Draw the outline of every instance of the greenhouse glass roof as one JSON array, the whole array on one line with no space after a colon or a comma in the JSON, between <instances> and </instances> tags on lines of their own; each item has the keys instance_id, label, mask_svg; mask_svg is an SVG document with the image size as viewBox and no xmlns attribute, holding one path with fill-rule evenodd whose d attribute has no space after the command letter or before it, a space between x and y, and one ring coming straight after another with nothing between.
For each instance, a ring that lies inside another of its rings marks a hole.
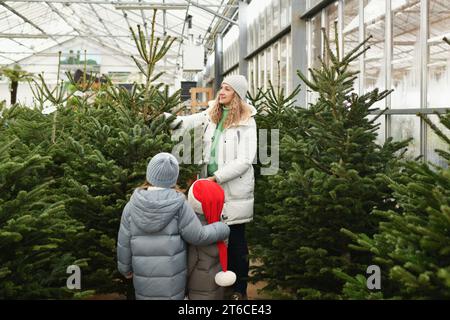
<instances>
[{"instance_id":1,"label":"greenhouse glass roof","mask_svg":"<svg viewBox=\"0 0 450 320\"><path fill-rule=\"evenodd\" d=\"M24 59L34 55L38 55L49 48L56 47L74 39L81 38L101 45L123 55L138 55L129 28L146 24L149 32L152 20L153 9L157 9L155 33L159 36L169 35L178 38L166 56L166 62L173 66L181 62L181 43L191 38L194 42L203 44L207 50L212 50L214 35L231 25L235 24L238 0L163 0L151 1L129 0L54 0L40 1L36 0L10 1L0 0L0 65L8 65L20 62Z\"/></svg>"}]
</instances>

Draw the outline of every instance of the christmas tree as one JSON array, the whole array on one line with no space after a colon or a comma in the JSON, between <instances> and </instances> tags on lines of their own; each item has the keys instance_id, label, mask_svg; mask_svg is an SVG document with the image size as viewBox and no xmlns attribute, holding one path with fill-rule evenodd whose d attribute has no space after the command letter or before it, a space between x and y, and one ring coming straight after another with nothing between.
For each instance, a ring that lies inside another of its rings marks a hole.
<instances>
[{"instance_id":1,"label":"christmas tree","mask_svg":"<svg viewBox=\"0 0 450 320\"><path fill-rule=\"evenodd\" d=\"M0 74L4 74L9 80L10 84L9 85L11 97L10 95L10 104L13 105L16 103L19 84L19 82L24 82L30 80L33 76L33 75L21 69L20 65L15 65L11 68L1 68L0 70Z\"/></svg>"},{"instance_id":2,"label":"christmas tree","mask_svg":"<svg viewBox=\"0 0 450 320\"><path fill-rule=\"evenodd\" d=\"M130 91L115 87L110 80L96 91L91 88L92 75L81 82L74 82L71 74L66 74L73 90L67 92L67 84L58 79L56 87L49 86L41 74L32 87L36 99L34 108L16 105L12 108L3 110L0 120L0 141L2 146L0 173L0 236L3 240L0 258L0 297L15 298L80 298L93 293L113 292L126 294L131 286L117 273L116 242L122 211L134 189L144 183L147 163L158 152L171 152L176 142L172 141L169 127L171 120L161 115L165 112L175 112L180 102L180 91L169 94L168 87L156 82L160 75L153 75L155 65L164 55L174 40L169 37L162 45L155 37L153 24L149 39L145 39L143 30L138 27L138 32L134 34L141 58L133 58L145 72L146 80L144 84L135 84ZM81 270L81 290L70 290L66 288L66 267L77 264ZM180 169L179 187L185 187L187 179L192 177L198 168L193 165L182 165Z\"/></svg>"},{"instance_id":3,"label":"christmas tree","mask_svg":"<svg viewBox=\"0 0 450 320\"><path fill-rule=\"evenodd\" d=\"M393 142L390 138L381 146L376 143L377 119L368 119L375 103L385 98L390 92L376 89L360 96L354 93L353 84L357 74L348 70L349 64L367 50L369 39L341 58L338 43L336 53L331 52L327 36L324 37L330 61L321 61L321 69L311 70L311 80L299 72L301 78L311 90L318 94L318 100L307 108L296 109L295 129L282 136L280 150L280 172L268 178L269 185L263 196L267 210L272 210L263 217L267 232L260 235L254 250L263 265L254 268L254 280L265 280L268 284L265 289L276 297L302 299L339 299L344 282L333 273L337 267L353 275L368 265L370 256L365 253L351 251L348 247L350 240L340 232L341 228L360 230L368 234L375 234L379 217L370 214L374 207L389 208L393 205L390 201L391 191L379 174L397 171L398 150L406 146L407 142Z\"/></svg>"},{"instance_id":4,"label":"christmas tree","mask_svg":"<svg viewBox=\"0 0 450 320\"><path fill-rule=\"evenodd\" d=\"M78 258L71 249L78 234L84 231L84 226L68 214L67 205L70 197L55 190L56 180L46 173L52 165L51 157L43 154L44 149L36 136L36 128L45 131L45 122L40 112L20 108L16 106L6 110L1 110L0 127L0 203L0 284L0 299L25 298L58 298L81 297L92 292L85 291L71 292L65 288L67 279L66 268L74 263L82 267L86 265L86 261ZM22 143L22 138L28 138L29 144ZM35 138L29 133L35 131Z\"/></svg>"},{"instance_id":5,"label":"christmas tree","mask_svg":"<svg viewBox=\"0 0 450 320\"><path fill-rule=\"evenodd\" d=\"M372 263L380 268L380 290L369 290L366 279L367 274L363 273L356 276L337 270L336 274L346 282L343 291L343 297L354 299L450 299L450 152L450 138L448 134L450 127L450 111L445 114L435 114L441 125L441 129L425 115L418 114L444 143L446 150L436 149L437 154L444 160L445 166L441 167L424 162L412 161L405 162L401 172L394 176L382 176L392 190L396 206L389 210L374 210L374 214L381 218L377 234L356 233L346 229L342 229L343 233L349 236L353 241L350 245L352 249L370 254ZM445 38L443 40L450 45L450 41Z\"/></svg>"},{"instance_id":6,"label":"christmas tree","mask_svg":"<svg viewBox=\"0 0 450 320\"><path fill-rule=\"evenodd\" d=\"M249 224L249 226L246 230L250 247L251 258L259 260L258 256L252 254L252 247L256 244L263 245L262 241L270 240L259 235L263 234L267 234L271 232L271 226L265 222L266 216L271 214L272 210L266 206L265 200L266 192L270 186L269 177L282 167L286 169L286 163L279 161L285 159L284 154L279 154L285 150L280 150L279 146L279 142L284 136L292 133L298 131L301 126L302 117L299 117L298 108L293 107L295 100L295 96L300 92L300 86L296 87L291 93L286 94L283 88L277 87L269 80L269 88L265 91L261 88L253 95L249 94L249 98L252 104L258 110L255 118L260 135L258 138L258 147L259 161L254 165L255 169L255 208L254 223ZM267 155L267 161L261 158L262 155ZM272 166L275 169L269 171ZM278 154L278 158L274 156ZM278 159L278 163L274 162ZM280 76L280 70L278 76Z\"/></svg>"},{"instance_id":7,"label":"christmas tree","mask_svg":"<svg viewBox=\"0 0 450 320\"><path fill-rule=\"evenodd\" d=\"M446 150L438 149L437 153L448 163L445 168L423 162L409 161L405 163L401 174L393 177L384 176L385 181L393 191L397 206L389 210L376 210L373 212L383 220L379 225L379 231L372 236L365 233L357 234L346 229L341 230L355 241L349 247L372 255L371 264L378 265L381 273L381 290L369 290L367 285L366 274L351 276L340 271L336 272L346 283L343 290L344 297L354 299L450 299L450 148L450 137L440 129L424 115L420 115L447 146ZM444 115L436 114L445 130L450 130L450 112Z\"/></svg>"},{"instance_id":8,"label":"christmas tree","mask_svg":"<svg viewBox=\"0 0 450 320\"><path fill-rule=\"evenodd\" d=\"M338 273L346 282L343 292L345 297L353 299L383 298L388 299L450 299L450 165L450 153L446 150L436 150L447 161L447 169L423 162L406 161L401 175L397 177L384 177L392 191L398 206L390 210L375 210L374 213L387 221L380 223L378 232L371 236L364 233L357 234L346 229L341 230L355 241L349 246L355 250L366 252L372 254L371 263L379 266L381 273L381 290L369 290L366 283L367 274L362 274L352 277L339 271ZM424 115L420 115L445 143L450 147L450 138ZM450 112L444 115L438 115L440 122L446 129L450 131Z\"/></svg>"}]
</instances>

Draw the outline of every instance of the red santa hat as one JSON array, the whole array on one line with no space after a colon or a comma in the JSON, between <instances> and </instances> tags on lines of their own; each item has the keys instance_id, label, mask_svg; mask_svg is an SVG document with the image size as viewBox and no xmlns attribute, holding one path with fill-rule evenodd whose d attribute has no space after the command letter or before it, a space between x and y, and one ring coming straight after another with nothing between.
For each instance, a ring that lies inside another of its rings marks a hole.
<instances>
[{"instance_id":1,"label":"red santa hat","mask_svg":"<svg viewBox=\"0 0 450 320\"><path fill-rule=\"evenodd\" d=\"M188 195L188 201L196 213L204 214L205 217L208 224L220 221L222 211L224 204L224 192L220 185L212 181L205 179L201 179L195 181L190 187ZM227 246L223 241L219 241L217 245L219 252L219 258L222 269L215 277L215 282L220 286L231 286L236 280L236 273L227 270Z\"/></svg>"}]
</instances>

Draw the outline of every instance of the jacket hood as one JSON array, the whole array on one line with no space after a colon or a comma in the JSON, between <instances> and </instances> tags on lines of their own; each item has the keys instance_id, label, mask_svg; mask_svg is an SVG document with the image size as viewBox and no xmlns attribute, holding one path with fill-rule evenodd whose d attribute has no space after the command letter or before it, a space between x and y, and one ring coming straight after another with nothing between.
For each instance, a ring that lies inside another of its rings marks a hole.
<instances>
[{"instance_id":1,"label":"jacket hood","mask_svg":"<svg viewBox=\"0 0 450 320\"><path fill-rule=\"evenodd\" d=\"M171 189L154 188L156 189L136 189L133 193L130 200L132 207L131 214L131 218L138 227L142 230L149 233L157 232L165 228L174 217L185 201L185 196L181 193Z\"/></svg>"}]
</instances>

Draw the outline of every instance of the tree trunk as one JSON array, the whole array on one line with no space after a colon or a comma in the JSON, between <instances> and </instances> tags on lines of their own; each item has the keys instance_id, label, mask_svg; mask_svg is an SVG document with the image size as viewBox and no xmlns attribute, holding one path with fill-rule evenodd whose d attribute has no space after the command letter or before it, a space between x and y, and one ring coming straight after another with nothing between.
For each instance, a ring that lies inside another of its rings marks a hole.
<instances>
[{"instance_id":1,"label":"tree trunk","mask_svg":"<svg viewBox=\"0 0 450 320\"><path fill-rule=\"evenodd\" d=\"M17 94L18 86L19 82L17 81L12 81L11 86L11 105L14 105L16 103L17 99Z\"/></svg>"}]
</instances>

